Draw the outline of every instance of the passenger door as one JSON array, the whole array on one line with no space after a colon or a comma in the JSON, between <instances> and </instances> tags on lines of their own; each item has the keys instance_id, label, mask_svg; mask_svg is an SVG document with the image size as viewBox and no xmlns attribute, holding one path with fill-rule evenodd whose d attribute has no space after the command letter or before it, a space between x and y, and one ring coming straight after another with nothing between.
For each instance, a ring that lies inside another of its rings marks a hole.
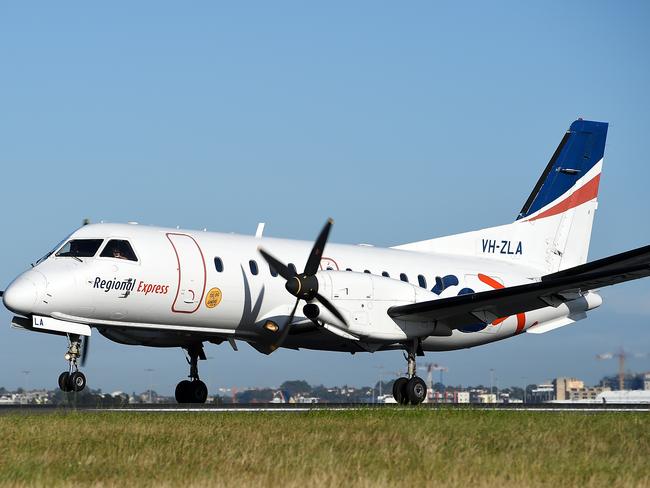
<instances>
[{"instance_id":1,"label":"passenger door","mask_svg":"<svg viewBox=\"0 0 650 488\"><path fill-rule=\"evenodd\" d=\"M178 313L194 313L199 309L205 292L206 278L206 269L203 254L198 244L194 238L185 234L167 233L167 237L173 247L177 260L178 280L178 284L176 296L172 306L172 311Z\"/></svg>"}]
</instances>

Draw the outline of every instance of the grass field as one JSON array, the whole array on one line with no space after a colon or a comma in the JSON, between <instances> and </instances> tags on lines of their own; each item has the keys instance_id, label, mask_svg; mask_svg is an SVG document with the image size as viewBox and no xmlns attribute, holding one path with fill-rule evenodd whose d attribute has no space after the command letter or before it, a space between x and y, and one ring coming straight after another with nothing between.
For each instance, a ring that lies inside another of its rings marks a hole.
<instances>
[{"instance_id":1,"label":"grass field","mask_svg":"<svg viewBox=\"0 0 650 488\"><path fill-rule=\"evenodd\" d=\"M642 413L603 413L396 409L292 413L96 413L10 414L0 416L0 483L5 486L97 485L102 486L210 486L389 486L588 486L650 486L650 415Z\"/></svg>"}]
</instances>

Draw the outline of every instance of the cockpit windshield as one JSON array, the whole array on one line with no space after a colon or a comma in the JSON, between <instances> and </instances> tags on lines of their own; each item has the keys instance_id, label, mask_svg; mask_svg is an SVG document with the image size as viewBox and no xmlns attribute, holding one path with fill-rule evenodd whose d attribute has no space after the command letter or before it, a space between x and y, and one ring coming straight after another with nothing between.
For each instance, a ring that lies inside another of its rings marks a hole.
<instances>
[{"instance_id":1,"label":"cockpit windshield","mask_svg":"<svg viewBox=\"0 0 650 488\"><path fill-rule=\"evenodd\" d=\"M44 261L49 257L56 251L61 247L61 245L69 239L70 235L69 235L60 241L46 254L36 261L34 265L33 266L37 265Z\"/></svg>"},{"instance_id":2,"label":"cockpit windshield","mask_svg":"<svg viewBox=\"0 0 650 488\"><path fill-rule=\"evenodd\" d=\"M56 254L57 257L71 257L75 258L88 257L93 257L97 252L103 241L103 239L74 239L67 242Z\"/></svg>"}]
</instances>

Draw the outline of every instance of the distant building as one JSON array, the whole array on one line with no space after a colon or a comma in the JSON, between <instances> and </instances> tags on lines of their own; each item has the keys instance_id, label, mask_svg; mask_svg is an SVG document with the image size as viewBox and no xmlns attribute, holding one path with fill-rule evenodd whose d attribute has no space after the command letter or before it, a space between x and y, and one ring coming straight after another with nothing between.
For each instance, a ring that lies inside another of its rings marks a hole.
<instances>
[{"instance_id":1,"label":"distant building","mask_svg":"<svg viewBox=\"0 0 650 488\"><path fill-rule=\"evenodd\" d=\"M556 401L561 402L594 401L599 394L605 391L610 391L610 388L605 386L585 387L584 382L575 378L560 377L555 379L553 382L555 389L555 397Z\"/></svg>"},{"instance_id":2,"label":"distant building","mask_svg":"<svg viewBox=\"0 0 650 488\"><path fill-rule=\"evenodd\" d=\"M319 403L319 398L315 397L309 397L301 395L299 395L290 398L289 403L308 403L310 404Z\"/></svg>"},{"instance_id":3,"label":"distant building","mask_svg":"<svg viewBox=\"0 0 650 488\"><path fill-rule=\"evenodd\" d=\"M454 394L455 397L454 402L457 403L467 404L470 403L470 393L467 391L455 391Z\"/></svg>"},{"instance_id":4,"label":"distant building","mask_svg":"<svg viewBox=\"0 0 650 488\"><path fill-rule=\"evenodd\" d=\"M479 397L484 394L487 394L488 392L487 390L479 388L474 388L469 390L470 403L482 403Z\"/></svg>"},{"instance_id":5,"label":"distant building","mask_svg":"<svg viewBox=\"0 0 650 488\"><path fill-rule=\"evenodd\" d=\"M437 391L432 391L429 396L429 403L470 403L470 391L447 390L443 392Z\"/></svg>"},{"instance_id":6,"label":"distant building","mask_svg":"<svg viewBox=\"0 0 650 488\"><path fill-rule=\"evenodd\" d=\"M378 396L376 402L379 403L387 403L396 404L397 402L394 398L392 394L384 394L386 395L382 395Z\"/></svg>"},{"instance_id":7,"label":"distant building","mask_svg":"<svg viewBox=\"0 0 650 488\"><path fill-rule=\"evenodd\" d=\"M490 393L483 393L478 395L477 396L477 403L484 404L490 404L497 403L497 399L496 394Z\"/></svg>"},{"instance_id":8,"label":"distant building","mask_svg":"<svg viewBox=\"0 0 650 488\"><path fill-rule=\"evenodd\" d=\"M51 404L50 392L43 390L33 390L31 391L23 391L20 393L16 392L14 393L8 392L0 396L0 404Z\"/></svg>"},{"instance_id":9,"label":"distant building","mask_svg":"<svg viewBox=\"0 0 650 488\"><path fill-rule=\"evenodd\" d=\"M442 392L436 391L431 391L429 397L430 397L429 401L435 403L456 403L455 398L455 392L451 391L446 391Z\"/></svg>"},{"instance_id":10,"label":"distant building","mask_svg":"<svg viewBox=\"0 0 650 488\"><path fill-rule=\"evenodd\" d=\"M551 383L547 383L545 384L541 384L536 387L530 391L526 399L527 403L542 403L549 402L555 400L556 396L555 386Z\"/></svg>"},{"instance_id":11,"label":"distant building","mask_svg":"<svg viewBox=\"0 0 650 488\"><path fill-rule=\"evenodd\" d=\"M643 374L643 378L644 390L650 390L650 372L647 372Z\"/></svg>"},{"instance_id":12,"label":"distant building","mask_svg":"<svg viewBox=\"0 0 650 488\"><path fill-rule=\"evenodd\" d=\"M0 404L12 404L19 403L16 399L16 395L11 393L7 393L0 396Z\"/></svg>"},{"instance_id":13,"label":"distant building","mask_svg":"<svg viewBox=\"0 0 650 488\"><path fill-rule=\"evenodd\" d=\"M523 403L523 400L521 399L511 397L509 393L499 393L499 395L498 399L499 403L509 404L516 403Z\"/></svg>"}]
</instances>

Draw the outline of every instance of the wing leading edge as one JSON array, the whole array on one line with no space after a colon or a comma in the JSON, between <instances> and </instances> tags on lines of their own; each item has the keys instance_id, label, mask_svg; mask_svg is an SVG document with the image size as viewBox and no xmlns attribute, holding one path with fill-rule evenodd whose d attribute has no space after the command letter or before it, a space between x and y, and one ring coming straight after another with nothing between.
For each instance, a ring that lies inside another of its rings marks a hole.
<instances>
[{"instance_id":1,"label":"wing leading edge","mask_svg":"<svg viewBox=\"0 0 650 488\"><path fill-rule=\"evenodd\" d=\"M477 322L477 318L484 322L549 306L555 306L578 297L590 290L650 276L650 245L639 248L544 276L538 282L447 298L392 307L387 311L391 317L399 320L425 322L444 321L454 328L460 328Z\"/></svg>"}]
</instances>

